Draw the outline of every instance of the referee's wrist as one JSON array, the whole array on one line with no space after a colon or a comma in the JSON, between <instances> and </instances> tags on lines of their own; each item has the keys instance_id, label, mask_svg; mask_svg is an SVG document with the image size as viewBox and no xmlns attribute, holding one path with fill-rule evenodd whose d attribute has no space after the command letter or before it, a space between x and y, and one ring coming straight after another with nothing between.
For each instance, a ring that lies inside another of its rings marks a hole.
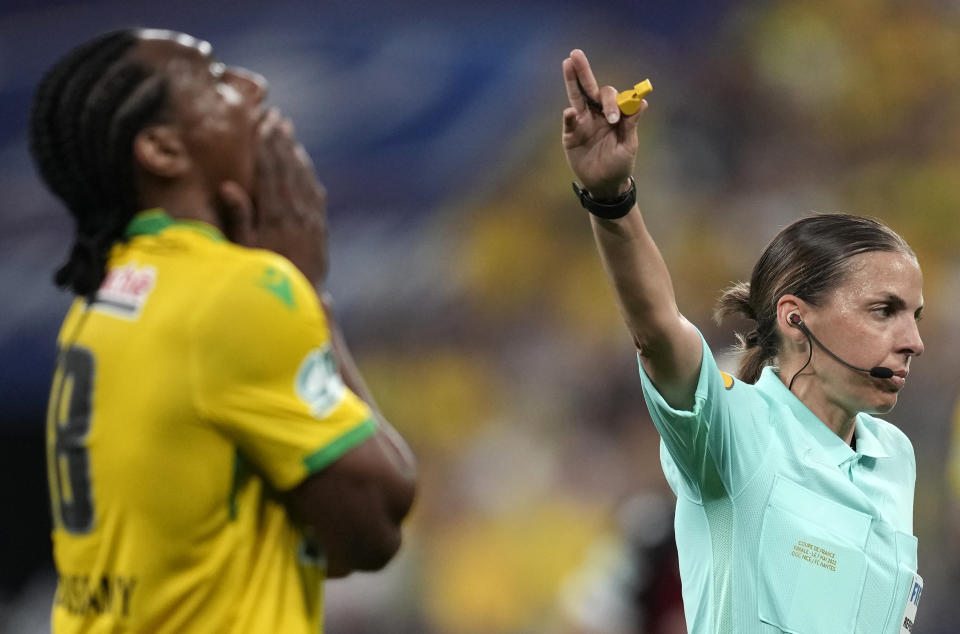
<instances>
[{"instance_id":1,"label":"referee's wrist","mask_svg":"<svg viewBox=\"0 0 960 634\"><path fill-rule=\"evenodd\" d=\"M615 197L604 199L596 197L585 189L580 187L575 180L572 184L573 190L583 207L593 215L606 220L613 220L621 218L629 213L636 204L636 184L631 175L628 179L625 190L621 185L621 193Z\"/></svg>"},{"instance_id":2,"label":"referee's wrist","mask_svg":"<svg viewBox=\"0 0 960 634\"><path fill-rule=\"evenodd\" d=\"M588 196L597 202L606 203L612 202L628 193L632 186L632 179L628 177L614 190L608 190L604 188L584 188Z\"/></svg>"}]
</instances>

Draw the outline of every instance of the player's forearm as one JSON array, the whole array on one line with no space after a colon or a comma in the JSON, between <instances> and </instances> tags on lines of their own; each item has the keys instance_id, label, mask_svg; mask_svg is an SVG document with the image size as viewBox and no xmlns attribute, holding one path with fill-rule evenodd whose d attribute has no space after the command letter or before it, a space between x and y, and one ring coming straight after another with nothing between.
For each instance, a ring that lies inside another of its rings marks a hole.
<instances>
[{"instance_id":1,"label":"player's forearm","mask_svg":"<svg viewBox=\"0 0 960 634\"><path fill-rule=\"evenodd\" d=\"M374 437L364 443L323 472L313 475L296 490L293 498L296 510L325 554L328 577L342 577L354 571L374 571L385 567L399 550L402 543L402 521L409 510L413 495L412 490L400 484L383 462L382 448ZM405 500L405 506L398 506L400 499Z\"/></svg>"},{"instance_id":2,"label":"player's forearm","mask_svg":"<svg viewBox=\"0 0 960 634\"><path fill-rule=\"evenodd\" d=\"M333 349L338 362L344 383L368 405L380 429L398 471L412 483L415 479L416 469L416 460L408 445L381 413L355 362L331 309L329 296L323 295L321 301L327 317Z\"/></svg>"},{"instance_id":3,"label":"player's forearm","mask_svg":"<svg viewBox=\"0 0 960 634\"><path fill-rule=\"evenodd\" d=\"M341 513L361 519L343 525L336 531L337 535L329 535L327 540L321 540L326 546L328 572L342 575L354 571L373 571L381 569L389 563L399 551L403 542L402 522L408 511L413 498L412 490L404 490L399 495L407 500L405 508L397 508L398 495L384 494L383 481L367 484L368 492L354 490L359 494L351 497L352 502L340 504Z\"/></svg>"}]
</instances>

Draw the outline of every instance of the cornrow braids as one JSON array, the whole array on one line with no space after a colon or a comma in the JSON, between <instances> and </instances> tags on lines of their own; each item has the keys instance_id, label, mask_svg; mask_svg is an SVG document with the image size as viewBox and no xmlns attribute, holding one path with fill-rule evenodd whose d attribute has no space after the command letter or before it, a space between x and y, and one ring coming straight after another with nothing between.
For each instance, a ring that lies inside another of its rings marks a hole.
<instances>
[{"instance_id":1,"label":"cornrow braids","mask_svg":"<svg viewBox=\"0 0 960 634\"><path fill-rule=\"evenodd\" d=\"M135 136L146 125L157 119L167 106L167 86L160 75L126 55L139 40L137 28L103 34L75 48L46 72L35 93L30 118L30 148L39 172L46 184L65 204L77 224L75 239L68 260L55 272L54 281L59 287L71 289L75 294L92 298L104 279L106 262L110 247L122 237L124 229L138 208L133 168L132 147Z\"/></svg>"},{"instance_id":2,"label":"cornrow braids","mask_svg":"<svg viewBox=\"0 0 960 634\"><path fill-rule=\"evenodd\" d=\"M66 84L85 66L99 66L92 57L98 52L105 53L110 57L117 57L136 42L127 32L113 32L98 37L76 48L46 72L35 91L30 116L30 148L41 176L53 192L68 205L78 197L77 188L80 184L74 182L71 166L66 154L58 151L65 135L64 126L60 125L62 103L66 101L65 92Z\"/></svg>"}]
</instances>

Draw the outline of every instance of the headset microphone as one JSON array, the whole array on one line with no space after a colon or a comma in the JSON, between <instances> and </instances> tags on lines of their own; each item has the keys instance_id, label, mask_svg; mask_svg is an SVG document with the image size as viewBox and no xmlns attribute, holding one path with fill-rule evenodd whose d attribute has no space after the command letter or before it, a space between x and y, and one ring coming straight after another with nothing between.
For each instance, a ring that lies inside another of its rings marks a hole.
<instances>
[{"instance_id":1,"label":"headset microphone","mask_svg":"<svg viewBox=\"0 0 960 634\"><path fill-rule=\"evenodd\" d=\"M800 315L792 314L788 318L791 325L798 327L808 338L834 359L843 365L856 371L868 374L874 378L887 379L894 377L894 372L889 368L881 366L876 366L869 369L860 368L849 363L840 358L820 342L807 327L799 316Z\"/></svg>"}]
</instances>

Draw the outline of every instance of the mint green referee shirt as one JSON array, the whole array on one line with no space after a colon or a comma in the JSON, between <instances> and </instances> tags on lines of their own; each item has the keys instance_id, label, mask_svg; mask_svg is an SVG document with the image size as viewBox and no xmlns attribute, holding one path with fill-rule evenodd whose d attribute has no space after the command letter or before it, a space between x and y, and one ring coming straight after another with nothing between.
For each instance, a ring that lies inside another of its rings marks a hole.
<instances>
[{"instance_id":1,"label":"mint green referee shirt","mask_svg":"<svg viewBox=\"0 0 960 634\"><path fill-rule=\"evenodd\" d=\"M911 527L916 468L914 451L908 438L890 423L861 413L855 423L856 452L817 418L785 386L770 366L753 386L721 373L706 342L692 412L670 408L640 367L645 400L661 437L661 461L667 480L678 498L675 523L686 620L690 634L743 634L788 632L796 634L899 634L909 594L916 600L917 540Z\"/></svg>"}]
</instances>

